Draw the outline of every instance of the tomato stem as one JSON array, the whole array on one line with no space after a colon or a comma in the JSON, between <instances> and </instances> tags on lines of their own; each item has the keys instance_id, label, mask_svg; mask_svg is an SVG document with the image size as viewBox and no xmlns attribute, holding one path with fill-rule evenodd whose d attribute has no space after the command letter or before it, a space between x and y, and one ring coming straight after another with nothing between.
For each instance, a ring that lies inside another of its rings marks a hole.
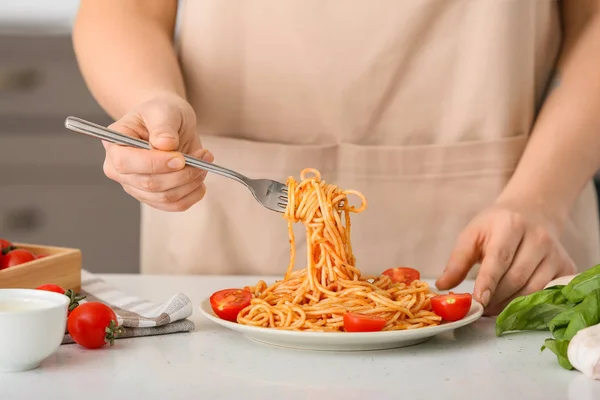
<instances>
[{"instance_id":1,"label":"tomato stem","mask_svg":"<svg viewBox=\"0 0 600 400\"><path fill-rule=\"evenodd\" d=\"M108 346L113 346L114 344L114 340L124 333L124 331L123 327L119 326L115 320L111 320L108 327L106 327L105 331L106 335L105 336L105 342L110 345Z\"/></svg>"},{"instance_id":2,"label":"tomato stem","mask_svg":"<svg viewBox=\"0 0 600 400\"><path fill-rule=\"evenodd\" d=\"M10 251L18 249L17 248L17 247L13 245L6 247L2 249L2 255L7 255Z\"/></svg>"},{"instance_id":3,"label":"tomato stem","mask_svg":"<svg viewBox=\"0 0 600 400\"><path fill-rule=\"evenodd\" d=\"M74 309L80 305L79 302L87 297L85 296L78 296L73 290L69 289L64 293L70 300L70 302L68 310L69 312L74 310Z\"/></svg>"}]
</instances>

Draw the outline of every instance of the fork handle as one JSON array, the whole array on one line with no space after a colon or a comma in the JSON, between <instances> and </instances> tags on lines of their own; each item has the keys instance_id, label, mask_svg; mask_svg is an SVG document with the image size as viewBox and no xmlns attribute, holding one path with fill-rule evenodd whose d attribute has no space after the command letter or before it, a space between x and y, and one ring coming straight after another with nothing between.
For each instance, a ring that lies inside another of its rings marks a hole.
<instances>
[{"instance_id":1,"label":"fork handle","mask_svg":"<svg viewBox=\"0 0 600 400\"><path fill-rule=\"evenodd\" d=\"M139 148L148 150L152 149L150 143L144 140L125 135L102 126L76 117L68 116L65 121L65 127L72 131L80 133L116 144ZM186 164L191 166L221 175L237 181L246 185L246 177L236 172L212 163L209 163L183 153Z\"/></svg>"}]
</instances>

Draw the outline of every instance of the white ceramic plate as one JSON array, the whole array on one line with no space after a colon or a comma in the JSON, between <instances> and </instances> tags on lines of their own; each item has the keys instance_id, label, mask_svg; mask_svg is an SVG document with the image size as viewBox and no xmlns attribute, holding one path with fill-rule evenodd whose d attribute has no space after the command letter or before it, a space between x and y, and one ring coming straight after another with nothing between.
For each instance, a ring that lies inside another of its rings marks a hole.
<instances>
[{"instance_id":1,"label":"white ceramic plate","mask_svg":"<svg viewBox=\"0 0 600 400\"><path fill-rule=\"evenodd\" d=\"M249 326L231 322L218 318L212 310L208 297L201 303L200 308L203 314L210 320L220 325L241 333L249 339L270 345L309 350L334 351L349 351L378 350L410 346L421 343L436 335L462 327L476 321L483 313L483 306L474 300L468 314L462 320L454 322L444 322L437 326L398 331L356 333L340 332L304 332L273 329Z\"/></svg>"}]
</instances>

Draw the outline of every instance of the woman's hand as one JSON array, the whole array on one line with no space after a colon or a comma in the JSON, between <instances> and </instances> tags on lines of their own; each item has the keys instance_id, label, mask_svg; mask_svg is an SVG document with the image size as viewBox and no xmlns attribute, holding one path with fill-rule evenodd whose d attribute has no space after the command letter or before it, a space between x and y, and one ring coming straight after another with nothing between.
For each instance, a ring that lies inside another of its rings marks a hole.
<instances>
[{"instance_id":1,"label":"woman's hand","mask_svg":"<svg viewBox=\"0 0 600 400\"><path fill-rule=\"evenodd\" d=\"M196 131L196 116L191 106L184 99L172 94L164 94L144 103L132 110L109 127L113 130L149 141L154 149L148 150L134 148L103 142L106 152L104 172L107 177L121 184L125 191L138 200L158 209L166 211L184 211L202 199L205 193L204 180L207 172L186 165L182 153L186 153L208 162L213 162L213 156L202 147Z\"/></svg>"},{"instance_id":2,"label":"woman's hand","mask_svg":"<svg viewBox=\"0 0 600 400\"><path fill-rule=\"evenodd\" d=\"M485 306L487 315L496 315L515 297L543 289L546 284L556 277L575 273L575 265L558 239L560 224L545 215L538 209L527 209L509 204L497 204L479 213L459 236L446 268L436 284L439 289L446 290L455 286L463 280L474 264L481 263L479 272L475 282L474 297Z\"/></svg>"}]
</instances>

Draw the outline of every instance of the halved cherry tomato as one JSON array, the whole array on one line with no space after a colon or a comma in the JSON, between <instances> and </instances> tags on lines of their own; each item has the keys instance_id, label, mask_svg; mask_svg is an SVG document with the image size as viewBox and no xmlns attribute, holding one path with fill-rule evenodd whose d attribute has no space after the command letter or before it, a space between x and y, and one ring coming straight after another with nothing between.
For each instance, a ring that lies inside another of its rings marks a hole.
<instances>
[{"instance_id":1,"label":"halved cherry tomato","mask_svg":"<svg viewBox=\"0 0 600 400\"><path fill-rule=\"evenodd\" d=\"M460 293L458 294L451 292L449 294L439 295L431 298L431 303L433 312L447 321L456 321L464 318L471 308L472 299L472 295L468 293Z\"/></svg>"},{"instance_id":2,"label":"halved cherry tomato","mask_svg":"<svg viewBox=\"0 0 600 400\"><path fill-rule=\"evenodd\" d=\"M420 279L420 272L415 269L407 267L398 267L394 268L391 268L384 271L382 275L387 275L391 278L393 283L402 283L409 284L414 281Z\"/></svg>"},{"instance_id":3,"label":"halved cherry tomato","mask_svg":"<svg viewBox=\"0 0 600 400\"><path fill-rule=\"evenodd\" d=\"M4 255L0 261L0 270L18 265L35 260L35 256L27 250L23 249L17 249L8 252Z\"/></svg>"},{"instance_id":4,"label":"halved cherry tomato","mask_svg":"<svg viewBox=\"0 0 600 400\"><path fill-rule=\"evenodd\" d=\"M248 290L238 289L223 289L212 294L210 298L211 307L215 313L219 318L233 322L237 322L237 316L241 310L250 305L252 299L252 295Z\"/></svg>"},{"instance_id":5,"label":"halved cherry tomato","mask_svg":"<svg viewBox=\"0 0 600 400\"><path fill-rule=\"evenodd\" d=\"M344 329L348 332L374 332L381 331L384 327L386 323L385 319L381 317L363 314L347 312L343 317L344 325Z\"/></svg>"}]
</instances>

